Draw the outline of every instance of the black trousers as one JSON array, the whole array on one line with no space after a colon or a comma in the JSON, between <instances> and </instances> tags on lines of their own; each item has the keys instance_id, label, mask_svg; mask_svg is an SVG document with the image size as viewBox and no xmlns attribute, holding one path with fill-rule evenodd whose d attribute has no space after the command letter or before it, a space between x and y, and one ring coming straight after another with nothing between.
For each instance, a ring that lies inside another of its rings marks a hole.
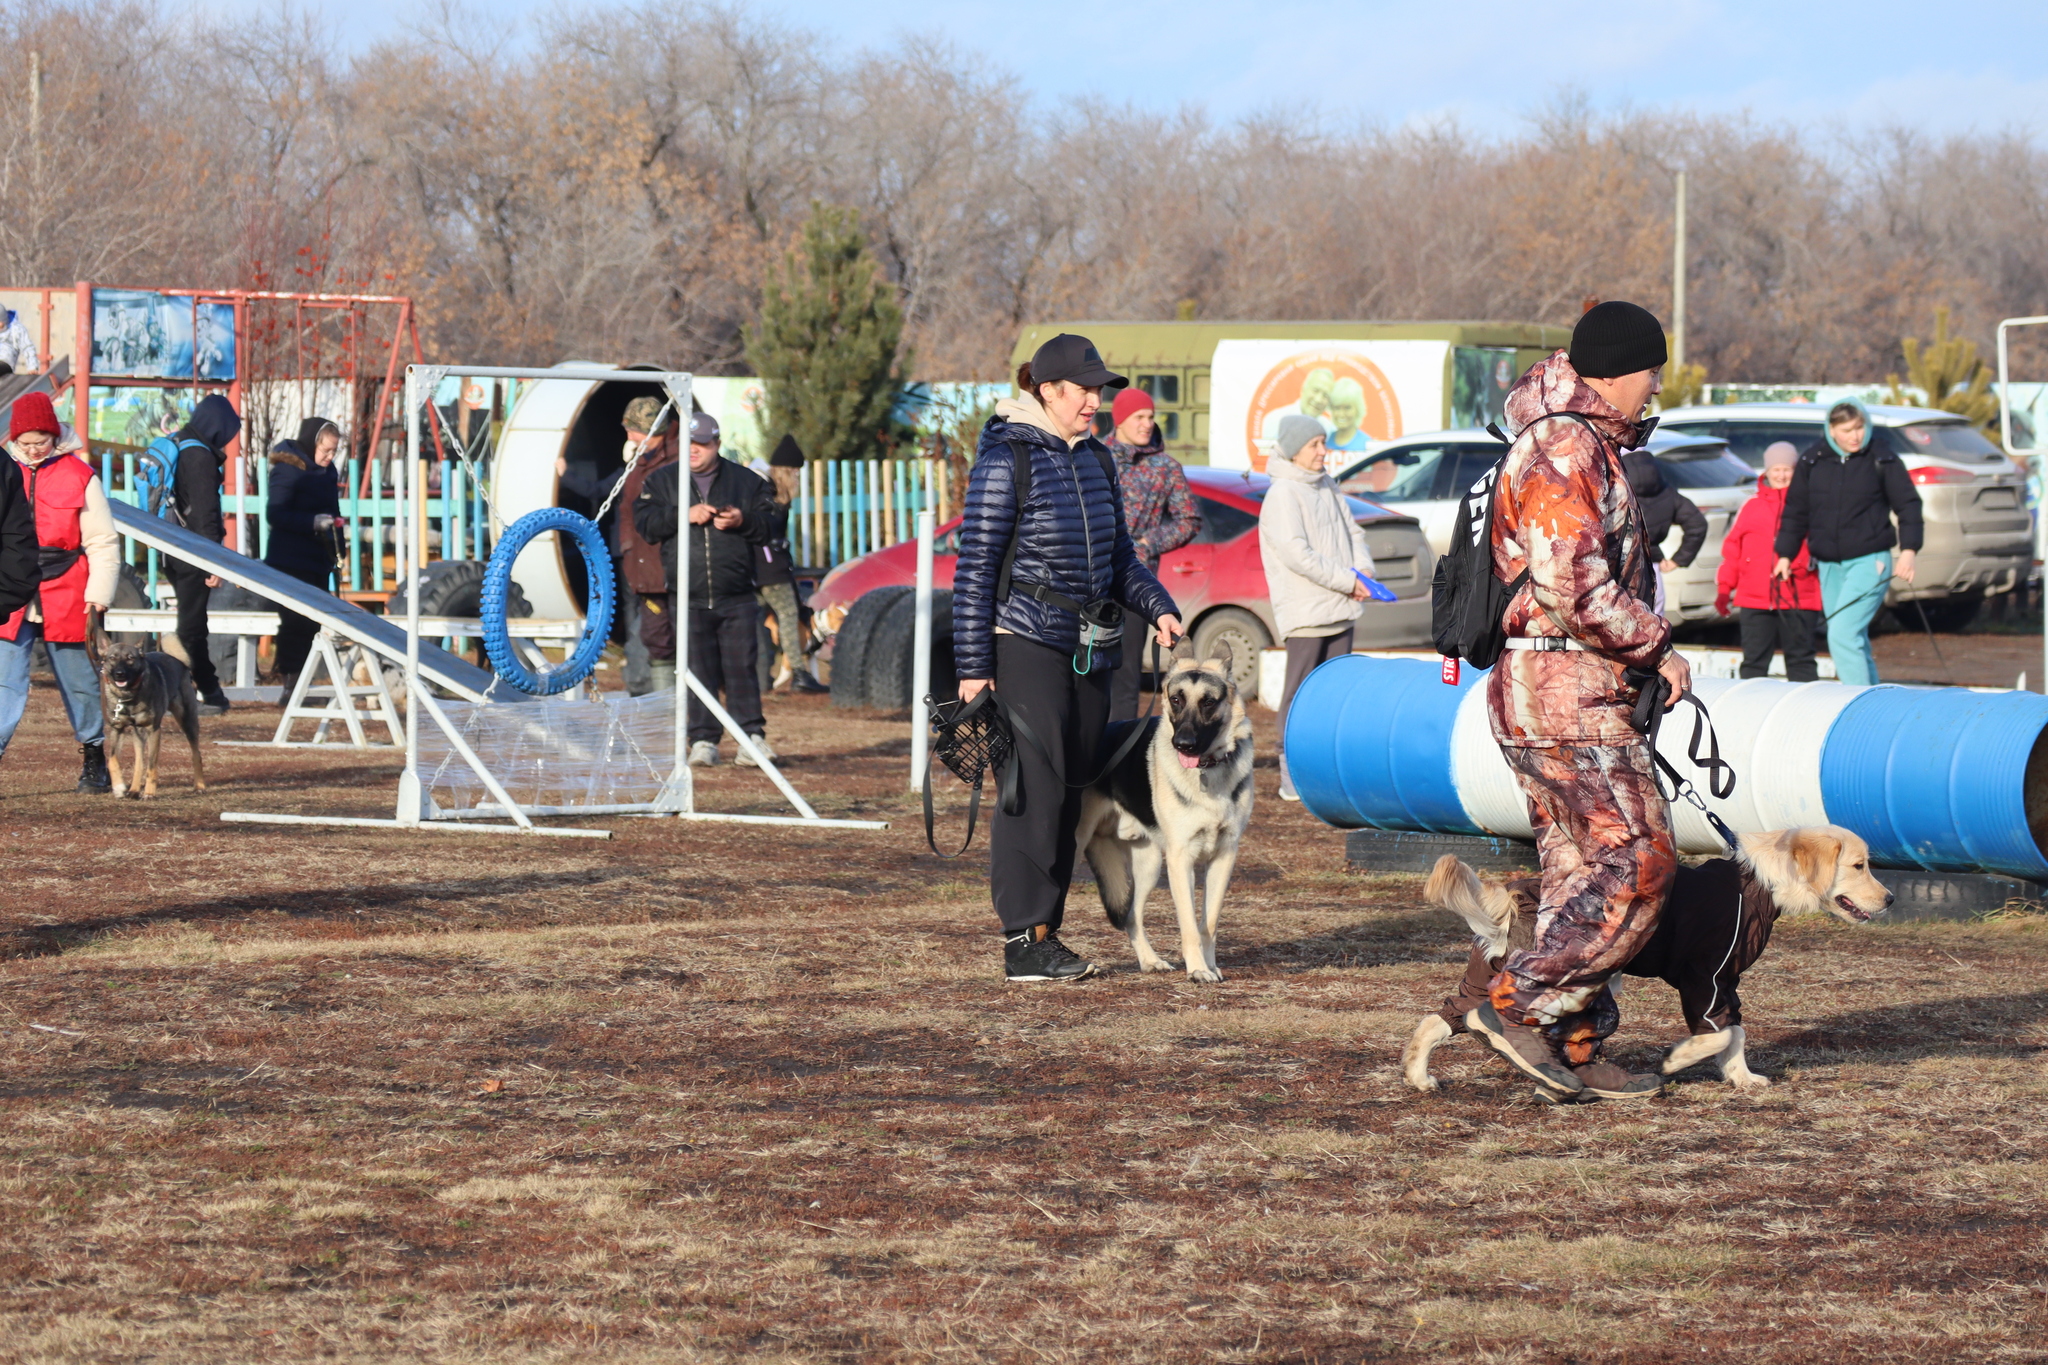
<instances>
[{"instance_id":1,"label":"black trousers","mask_svg":"<svg viewBox=\"0 0 2048 1365\"><path fill-rule=\"evenodd\" d=\"M177 636L188 658L195 686L202 697L220 691L220 684L209 650L208 607L211 589L205 583L207 572L178 560L167 558L161 564L176 596Z\"/></svg>"},{"instance_id":2,"label":"black trousers","mask_svg":"<svg viewBox=\"0 0 2048 1365\"><path fill-rule=\"evenodd\" d=\"M290 676L301 672L319 629L318 624L310 618L280 607L280 627L276 642L275 667L281 675ZM315 573L299 569L283 568L283 572L321 591L329 590L332 570Z\"/></svg>"},{"instance_id":3,"label":"black trousers","mask_svg":"<svg viewBox=\"0 0 2048 1365\"><path fill-rule=\"evenodd\" d=\"M1784 651L1788 680L1796 682L1815 682L1819 676L1815 659L1817 642L1824 634L1824 620L1822 612L1795 608L1772 610L1742 608L1740 614L1740 637L1744 653L1738 676L1744 679L1767 677L1773 653L1780 649Z\"/></svg>"},{"instance_id":4,"label":"black trousers","mask_svg":"<svg viewBox=\"0 0 2048 1365\"><path fill-rule=\"evenodd\" d=\"M750 597L708 608L692 605L689 614L689 670L714 694L720 694L724 706L743 732L755 736L766 735L758 673L759 605ZM693 691L690 697L687 737L690 742L718 742L723 728ZM673 596L663 604L672 614Z\"/></svg>"},{"instance_id":5,"label":"black trousers","mask_svg":"<svg viewBox=\"0 0 2048 1365\"><path fill-rule=\"evenodd\" d=\"M1110 707L1110 674L1105 668L1077 677L1069 654L1018 636L997 635L996 686L1007 707L1019 715L1051 752L1044 755L1020 737L1015 748L1023 807L1014 817L997 808L990 825L992 900L1003 931L1008 935L1043 923L1055 931L1061 925L1074 864L1083 790L1066 784L1094 777Z\"/></svg>"},{"instance_id":6,"label":"black trousers","mask_svg":"<svg viewBox=\"0 0 2048 1365\"><path fill-rule=\"evenodd\" d=\"M1137 619L1136 613L1127 613L1121 663L1111 676L1111 702L1109 716L1110 721L1133 720L1140 716L1143 674L1152 670L1152 630ZM1161 671L1173 661L1171 655L1163 648L1160 652Z\"/></svg>"}]
</instances>

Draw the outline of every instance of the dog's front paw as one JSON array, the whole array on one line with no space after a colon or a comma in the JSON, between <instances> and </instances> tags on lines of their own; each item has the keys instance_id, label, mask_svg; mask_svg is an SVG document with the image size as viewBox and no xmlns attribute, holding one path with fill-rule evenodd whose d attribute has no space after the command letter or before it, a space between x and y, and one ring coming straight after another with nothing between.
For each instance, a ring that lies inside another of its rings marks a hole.
<instances>
[{"instance_id":1,"label":"dog's front paw","mask_svg":"<svg viewBox=\"0 0 2048 1365\"><path fill-rule=\"evenodd\" d=\"M1771 1083L1768 1077L1745 1071L1742 1075L1726 1077L1728 1083L1741 1089L1750 1090L1765 1088Z\"/></svg>"},{"instance_id":2,"label":"dog's front paw","mask_svg":"<svg viewBox=\"0 0 2048 1365\"><path fill-rule=\"evenodd\" d=\"M1224 978L1222 973L1218 970L1197 966L1190 966L1187 973L1189 979L1194 982L1203 983L1221 983Z\"/></svg>"},{"instance_id":3,"label":"dog's front paw","mask_svg":"<svg viewBox=\"0 0 2048 1365\"><path fill-rule=\"evenodd\" d=\"M1149 959L1140 959L1139 964L1140 971L1148 973L1169 972L1177 970L1177 965L1165 959L1154 956Z\"/></svg>"}]
</instances>

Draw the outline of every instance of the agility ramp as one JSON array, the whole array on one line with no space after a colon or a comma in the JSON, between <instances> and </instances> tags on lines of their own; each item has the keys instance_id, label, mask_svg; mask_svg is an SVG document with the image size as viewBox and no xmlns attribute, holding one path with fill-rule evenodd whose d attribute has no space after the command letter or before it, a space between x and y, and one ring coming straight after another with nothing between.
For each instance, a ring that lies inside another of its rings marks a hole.
<instances>
[{"instance_id":1,"label":"agility ramp","mask_svg":"<svg viewBox=\"0 0 2048 1365\"><path fill-rule=\"evenodd\" d=\"M389 618L377 616L322 589L314 588L280 571L125 502L109 500L119 531L170 556L201 568L308 618L401 667L408 658L408 634L404 626ZM419 674L428 681L471 702L529 701L527 695L499 681L495 674L423 640L418 645Z\"/></svg>"},{"instance_id":2,"label":"agility ramp","mask_svg":"<svg viewBox=\"0 0 2048 1365\"><path fill-rule=\"evenodd\" d=\"M1877 865L1937 872L1984 872L2048 881L2048 697L2026 692L1695 678L1693 690L1713 715L1722 757L1736 769L1737 786L1727 799L1699 791L1708 806L1739 834L1826 823L1844 827L1867 839ZM1304 804L1317 817L1336 827L1532 838L1527 804L1491 733L1482 670L1467 668L1462 685L1446 686L1436 662L1349 656L1327 662L1304 681L1290 709L1286 740L1289 771ZM1718 854L1722 841L1696 809L1677 801L1671 807L1676 843L1683 854ZM1681 773L1691 773L1692 708L1670 712L1659 734L1658 749Z\"/></svg>"}]
</instances>

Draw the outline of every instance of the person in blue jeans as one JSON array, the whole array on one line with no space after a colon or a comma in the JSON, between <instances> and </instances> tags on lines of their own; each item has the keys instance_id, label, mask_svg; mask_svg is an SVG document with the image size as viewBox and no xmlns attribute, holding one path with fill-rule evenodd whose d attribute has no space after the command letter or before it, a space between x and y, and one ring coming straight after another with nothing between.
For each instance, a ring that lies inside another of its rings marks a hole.
<instances>
[{"instance_id":1,"label":"person in blue jeans","mask_svg":"<svg viewBox=\"0 0 2048 1365\"><path fill-rule=\"evenodd\" d=\"M1788 581L1801 544L1806 544L1820 582L1829 649L1839 681L1867 686L1879 680L1868 633L1895 577L1911 585L1924 533L1921 501L1908 473L1860 402L1849 398L1830 407L1822 439L1802 453L1793 473L1774 547L1778 557L1773 574Z\"/></svg>"},{"instance_id":2,"label":"person in blue jeans","mask_svg":"<svg viewBox=\"0 0 2048 1365\"><path fill-rule=\"evenodd\" d=\"M35 546L28 568L33 585L27 601L0 623L0 754L5 752L26 712L33 648L41 641L83 758L77 792L102 794L112 788L104 753L104 725L97 672L86 651L91 613L111 606L118 573L119 541L102 481L86 460L84 443L58 421L48 395L30 392L13 404L7 448L33 523Z\"/></svg>"}]
</instances>

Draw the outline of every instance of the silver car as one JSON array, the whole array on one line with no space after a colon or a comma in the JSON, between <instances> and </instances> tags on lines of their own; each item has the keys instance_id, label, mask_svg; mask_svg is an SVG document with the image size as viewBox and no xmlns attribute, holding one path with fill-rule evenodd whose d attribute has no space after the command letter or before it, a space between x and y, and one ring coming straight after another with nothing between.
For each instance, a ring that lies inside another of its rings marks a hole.
<instances>
[{"instance_id":1,"label":"silver car","mask_svg":"<svg viewBox=\"0 0 2048 1365\"><path fill-rule=\"evenodd\" d=\"M1416 517L1437 555L1447 552L1459 496L1500 458L1505 448L1483 429L1464 429L1404 436L1343 467L1337 478L1344 491ZM1714 607L1721 543L1737 511L1755 492L1757 472L1731 454L1726 443L1710 435L1666 432L1659 428L1648 445L1669 483L1698 506L1707 520L1707 537L1693 564L1665 575L1666 615L1674 621L1718 620ZM1683 534L1675 524L1663 545L1666 554L1675 553Z\"/></svg>"},{"instance_id":2,"label":"silver car","mask_svg":"<svg viewBox=\"0 0 2048 1365\"><path fill-rule=\"evenodd\" d=\"M1910 588L1895 587L1888 601L1919 600L1933 629L1957 630L1973 619L1986 596L2010 590L2028 574L2034 559L2024 474L1961 415L1929 409L1883 405L1869 407L1871 419L1906 467L1923 503L1926 542L1917 556L1915 584ZM1720 438L1747 464L1761 470L1765 448L1778 441L1788 441L1802 452L1822 439L1826 405L1814 403L1757 403L1677 408L1663 414L1660 428Z\"/></svg>"}]
</instances>

